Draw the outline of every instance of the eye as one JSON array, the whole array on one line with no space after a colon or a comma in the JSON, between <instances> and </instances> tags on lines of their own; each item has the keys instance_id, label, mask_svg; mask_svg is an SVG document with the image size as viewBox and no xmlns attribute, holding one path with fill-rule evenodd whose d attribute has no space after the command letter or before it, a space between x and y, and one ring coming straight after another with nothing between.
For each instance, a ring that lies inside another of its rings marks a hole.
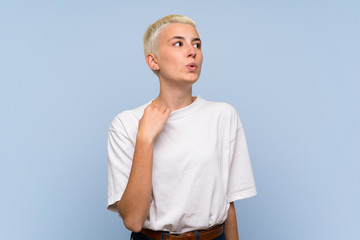
<instances>
[{"instance_id":1,"label":"eye","mask_svg":"<svg viewBox=\"0 0 360 240\"><path fill-rule=\"evenodd\" d=\"M201 43L196 43L195 42L194 47L201 49Z\"/></svg>"},{"instance_id":2,"label":"eye","mask_svg":"<svg viewBox=\"0 0 360 240\"><path fill-rule=\"evenodd\" d=\"M179 41L175 43L174 46L175 46L179 47L183 45L182 42Z\"/></svg>"}]
</instances>

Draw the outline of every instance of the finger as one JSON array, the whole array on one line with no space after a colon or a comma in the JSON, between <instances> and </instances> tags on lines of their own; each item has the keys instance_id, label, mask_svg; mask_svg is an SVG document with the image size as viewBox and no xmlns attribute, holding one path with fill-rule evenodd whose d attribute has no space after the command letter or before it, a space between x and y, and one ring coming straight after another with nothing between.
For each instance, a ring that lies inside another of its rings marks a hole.
<instances>
[{"instance_id":1,"label":"finger","mask_svg":"<svg viewBox=\"0 0 360 240\"><path fill-rule=\"evenodd\" d=\"M171 111L170 108L164 107L163 106L163 111L161 112L165 113Z\"/></svg>"},{"instance_id":2,"label":"finger","mask_svg":"<svg viewBox=\"0 0 360 240\"><path fill-rule=\"evenodd\" d=\"M169 116L171 112L171 109L165 109L164 114L167 116Z\"/></svg>"},{"instance_id":3,"label":"finger","mask_svg":"<svg viewBox=\"0 0 360 240\"><path fill-rule=\"evenodd\" d=\"M157 108L161 110L162 110L163 106L158 104L159 103L155 103L154 100L153 100L150 105L155 108Z\"/></svg>"},{"instance_id":4,"label":"finger","mask_svg":"<svg viewBox=\"0 0 360 240\"><path fill-rule=\"evenodd\" d=\"M166 109L166 107L162 105L157 105L156 107L159 111L163 113Z\"/></svg>"},{"instance_id":5,"label":"finger","mask_svg":"<svg viewBox=\"0 0 360 240\"><path fill-rule=\"evenodd\" d=\"M153 108L151 107L156 107L155 103L154 102L150 102L152 103L147 106L149 107Z\"/></svg>"}]
</instances>

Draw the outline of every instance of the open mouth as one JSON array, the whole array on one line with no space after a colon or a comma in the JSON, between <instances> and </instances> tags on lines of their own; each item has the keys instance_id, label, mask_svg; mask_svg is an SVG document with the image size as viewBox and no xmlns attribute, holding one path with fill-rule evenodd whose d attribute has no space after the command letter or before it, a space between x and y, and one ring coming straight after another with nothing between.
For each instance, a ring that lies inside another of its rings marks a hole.
<instances>
[{"instance_id":1,"label":"open mouth","mask_svg":"<svg viewBox=\"0 0 360 240\"><path fill-rule=\"evenodd\" d=\"M189 63L188 65L185 66L191 71L195 71L197 67L196 63L192 62L193 63Z\"/></svg>"}]
</instances>

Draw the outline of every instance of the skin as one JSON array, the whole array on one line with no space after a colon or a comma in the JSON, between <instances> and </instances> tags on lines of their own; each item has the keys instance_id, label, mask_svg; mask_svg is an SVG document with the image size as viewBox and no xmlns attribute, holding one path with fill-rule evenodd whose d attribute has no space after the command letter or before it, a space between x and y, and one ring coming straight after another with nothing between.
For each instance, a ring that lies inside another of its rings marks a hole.
<instances>
[{"instance_id":1,"label":"skin","mask_svg":"<svg viewBox=\"0 0 360 240\"><path fill-rule=\"evenodd\" d=\"M149 105L145 108L144 113L139 122L139 126L131 170L127 186L121 199L117 203L118 211L124 222L125 227L131 231L136 232L141 231L144 222L149 212L152 188L153 147L155 139L164 127L171 111L185 107L192 103L195 99L192 95L192 86L198 79L200 75L203 58L201 47L201 41L198 33L192 25L178 23L174 23L162 29L158 36L158 49L157 54L149 53L146 57L146 62L151 69L158 71L160 87L160 92L157 98ZM238 238L235 208L231 202L225 225L225 234L227 240L236 240ZM190 69L186 67L190 63L196 63L197 69Z\"/></svg>"},{"instance_id":2,"label":"skin","mask_svg":"<svg viewBox=\"0 0 360 240\"><path fill-rule=\"evenodd\" d=\"M143 115L139 122L139 126L133 159L133 162L128 182L122 198L117 202L117 206L119 213L123 220L125 227L131 231L136 232L140 232L149 211L150 205L152 185L153 148L155 139L158 134L163 128L170 114L170 110L160 106L155 106L154 104L150 104L144 111Z\"/></svg>"},{"instance_id":3,"label":"skin","mask_svg":"<svg viewBox=\"0 0 360 240\"><path fill-rule=\"evenodd\" d=\"M238 234L237 224L235 207L233 202L231 202L230 205L227 218L225 222L225 239L228 240L237 240L239 239Z\"/></svg>"},{"instance_id":4,"label":"skin","mask_svg":"<svg viewBox=\"0 0 360 240\"><path fill-rule=\"evenodd\" d=\"M188 24L173 23L163 29L158 36L158 47L157 54L148 54L146 58L147 63L151 69L159 68L158 73L160 85L160 91L159 95L154 101L157 105L161 105L172 110L176 110L184 107L192 103L193 99L192 94L192 86L198 79L200 75L203 58L201 47L201 41L199 40L199 35L194 27ZM198 66L196 71L189 71L185 66L193 61Z\"/></svg>"}]
</instances>

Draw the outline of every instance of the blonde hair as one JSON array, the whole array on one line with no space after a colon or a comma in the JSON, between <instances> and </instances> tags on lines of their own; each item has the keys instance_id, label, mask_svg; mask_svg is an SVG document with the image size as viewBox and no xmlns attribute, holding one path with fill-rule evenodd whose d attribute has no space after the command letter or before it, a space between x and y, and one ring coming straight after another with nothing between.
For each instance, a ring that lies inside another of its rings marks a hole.
<instances>
[{"instance_id":1,"label":"blonde hair","mask_svg":"<svg viewBox=\"0 0 360 240\"><path fill-rule=\"evenodd\" d=\"M158 20L149 26L144 35L143 38L144 53L145 57L150 53L157 55L158 45L158 35L161 29L162 29L172 23L178 23L189 24L193 26L196 28L195 22L193 20L186 16L180 15L169 15L167 16L162 18Z\"/></svg>"}]
</instances>

